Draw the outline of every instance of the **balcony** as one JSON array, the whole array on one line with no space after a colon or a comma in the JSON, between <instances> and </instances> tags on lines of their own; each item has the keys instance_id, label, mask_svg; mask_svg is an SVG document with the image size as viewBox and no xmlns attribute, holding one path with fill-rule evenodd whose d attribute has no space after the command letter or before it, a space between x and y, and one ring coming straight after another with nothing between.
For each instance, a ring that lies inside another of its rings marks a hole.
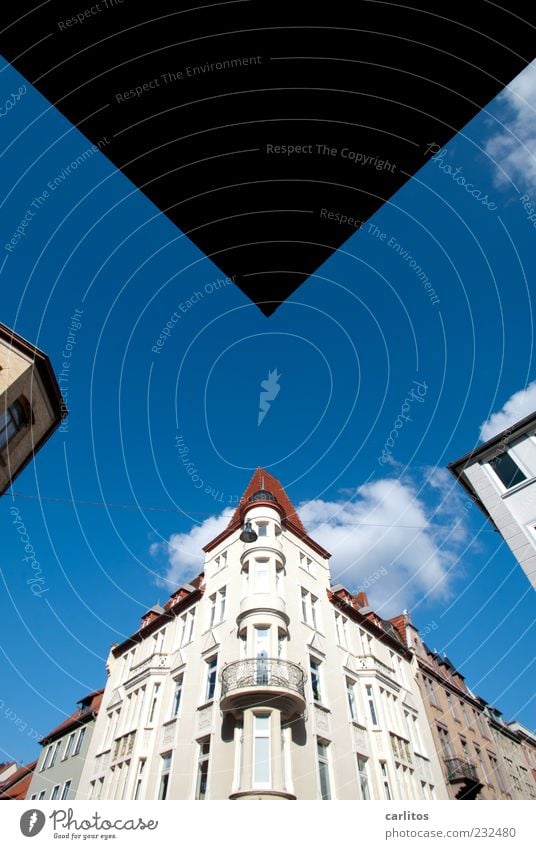
<instances>
[{"instance_id":1,"label":"balcony","mask_svg":"<svg viewBox=\"0 0 536 849\"><path fill-rule=\"evenodd\" d=\"M476 767L471 762L458 758L445 759L447 774L447 780L450 784L459 785L456 795L456 799L471 800L475 799L483 786L478 777Z\"/></svg>"},{"instance_id":2,"label":"balcony","mask_svg":"<svg viewBox=\"0 0 536 849\"><path fill-rule=\"evenodd\" d=\"M225 666L221 673L221 710L239 716L244 709L263 706L269 706L281 710L284 721L305 711L305 695L304 690L305 676L301 667L293 663L279 659L269 658L251 658L234 662Z\"/></svg>"},{"instance_id":3,"label":"balcony","mask_svg":"<svg viewBox=\"0 0 536 849\"><path fill-rule=\"evenodd\" d=\"M289 618L286 612L286 607L285 602L281 597L274 593L252 593L247 595L241 600L239 614L237 618L237 624L239 628L246 616L259 613L276 615L288 626L289 622Z\"/></svg>"}]
</instances>

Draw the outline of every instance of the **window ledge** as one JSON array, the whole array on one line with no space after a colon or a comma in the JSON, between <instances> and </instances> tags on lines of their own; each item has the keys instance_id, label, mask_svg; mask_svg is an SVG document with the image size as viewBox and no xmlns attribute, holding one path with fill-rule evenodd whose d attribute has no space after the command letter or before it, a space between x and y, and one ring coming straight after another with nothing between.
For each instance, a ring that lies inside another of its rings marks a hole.
<instances>
[{"instance_id":1,"label":"window ledge","mask_svg":"<svg viewBox=\"0 0 536 849\"><path fill-rule=\"evenodd\" d=\"M367 730L366 726L362 724L357 720L351 719L351 724L359 730L362 731L366 732Z\"/></svg>"},{"instance_id":2,"label":"window ledge","mask_svg":"<svg viewBox=\"0 0 536 849\"><path fill-rule=\"evenodd\" d=\"M321 710L326 713L331 713L331 709L328 707L323 703L316 700L312 700L315 707L320 709Z\"/></svg>"},{"instance_id":3,"label":"window ledge","mask_svg":"<svg viewBox=\"0 0 536 849\"><path fill-rule=\"evenodd\" d=\"M163 721L162 726L165 727L169 726L177 722L178 716L175 716Z\"/></svg>"},{"instance_id":4,"label":"window ledge","mask_svg":"<svg viewBox=\"0 0 536 849\"><path fill-rule=\"evenodd\" d=\"M508 489L501 493L501 498L504 499L513 494L536 482L536 477L531 477L512 487Z\"/></svg>"},{"instance_id":5,"label":"window ledge","mask_svg":"<svg viewBox=\"0 0 536 849\"><path fill-rule=\"evenodd\" d=\"M199 705L198 704L197 710L200 711L212 705L213 705L216 700L213 698L211 699L206 701Z\"/></svg>"}]
</instances>

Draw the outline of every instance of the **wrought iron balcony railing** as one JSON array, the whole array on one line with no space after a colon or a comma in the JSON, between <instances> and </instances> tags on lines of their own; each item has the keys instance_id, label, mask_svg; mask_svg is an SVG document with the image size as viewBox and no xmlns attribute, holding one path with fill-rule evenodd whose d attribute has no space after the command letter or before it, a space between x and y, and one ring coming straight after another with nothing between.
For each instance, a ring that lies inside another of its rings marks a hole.
<instances>
[{"instance_id":1,"label":"wrought iron balcony railing","mask_svg":"<svg viewBox=\"0 0 536 849\"><path fill-rule=\"evenodd\" d=\"M471 762L458 758L445 759L445 763L447 768L447 779L449 782L468 781L479 782L478 774L475 766Z\"/></svg>"},{"instance_id":2,"label":"wrought iron balcony railing","mask_svg":"<svg viewBox=\"0 0 536 849\"><path fill-rule=\"evenodd\" d=\"M283 688L294 692L305 698L304 688L305 676L301 667L293 663L284 660L271 658L250 658L230 663L224 667L221 673L222 688L221 693L223 699L230 691L249 688Z\"/></svg>"}]
</instances>

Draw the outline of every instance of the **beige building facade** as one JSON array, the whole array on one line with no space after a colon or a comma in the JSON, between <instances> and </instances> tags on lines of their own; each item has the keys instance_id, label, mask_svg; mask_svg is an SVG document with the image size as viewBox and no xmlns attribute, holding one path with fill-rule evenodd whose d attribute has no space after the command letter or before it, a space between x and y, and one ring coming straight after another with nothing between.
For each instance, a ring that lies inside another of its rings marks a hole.
<instances>
[{"instance_id":1,"label":"beige building facade","mask_svg":"<svg viewBox=\"0 0 536 849\"><path fill-rule=\"evenodd\" d=\"M67 412L49 359L44 353L3 324L0 324L0 496L5 491L56 429Z\"/></svg>"},{"instance_id":2,"label":"beige building facade","mask_svg":"<svg viewBox=\"0 0 536 849\"><path fill-rule=\"evenodd\" d=\"M363 593L354 597L341 586L330 587L329 554L307 533L278 480L257 469L228 527L206 547L203 573L174 592L165 604L148 610L139 629L109 653L108 678L77 795L81 799L229 799L234 801L313 799L440 799L449 797L421 694L412 672L413 654L395 627L372 612Z\"/></svg>"}]
</instances>

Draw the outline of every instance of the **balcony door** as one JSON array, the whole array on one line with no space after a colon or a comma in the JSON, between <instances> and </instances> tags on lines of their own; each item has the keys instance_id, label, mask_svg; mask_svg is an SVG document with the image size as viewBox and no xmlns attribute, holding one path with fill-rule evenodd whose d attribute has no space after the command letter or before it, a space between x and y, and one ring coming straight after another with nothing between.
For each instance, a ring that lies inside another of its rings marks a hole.
<instances>
[{"instance_id":1,"label":"balcony door","mask_svg":"<svg viewBox=\"0 0 536 849\"><path fill-rule=\"evenodd\" d=\"M256 662L256 685L267 685L269 676L269 665L268 661L269 655L269 649L270 629L266 627L255 627L255 646L254 646Z\"/></svg>"}]
</instances>

